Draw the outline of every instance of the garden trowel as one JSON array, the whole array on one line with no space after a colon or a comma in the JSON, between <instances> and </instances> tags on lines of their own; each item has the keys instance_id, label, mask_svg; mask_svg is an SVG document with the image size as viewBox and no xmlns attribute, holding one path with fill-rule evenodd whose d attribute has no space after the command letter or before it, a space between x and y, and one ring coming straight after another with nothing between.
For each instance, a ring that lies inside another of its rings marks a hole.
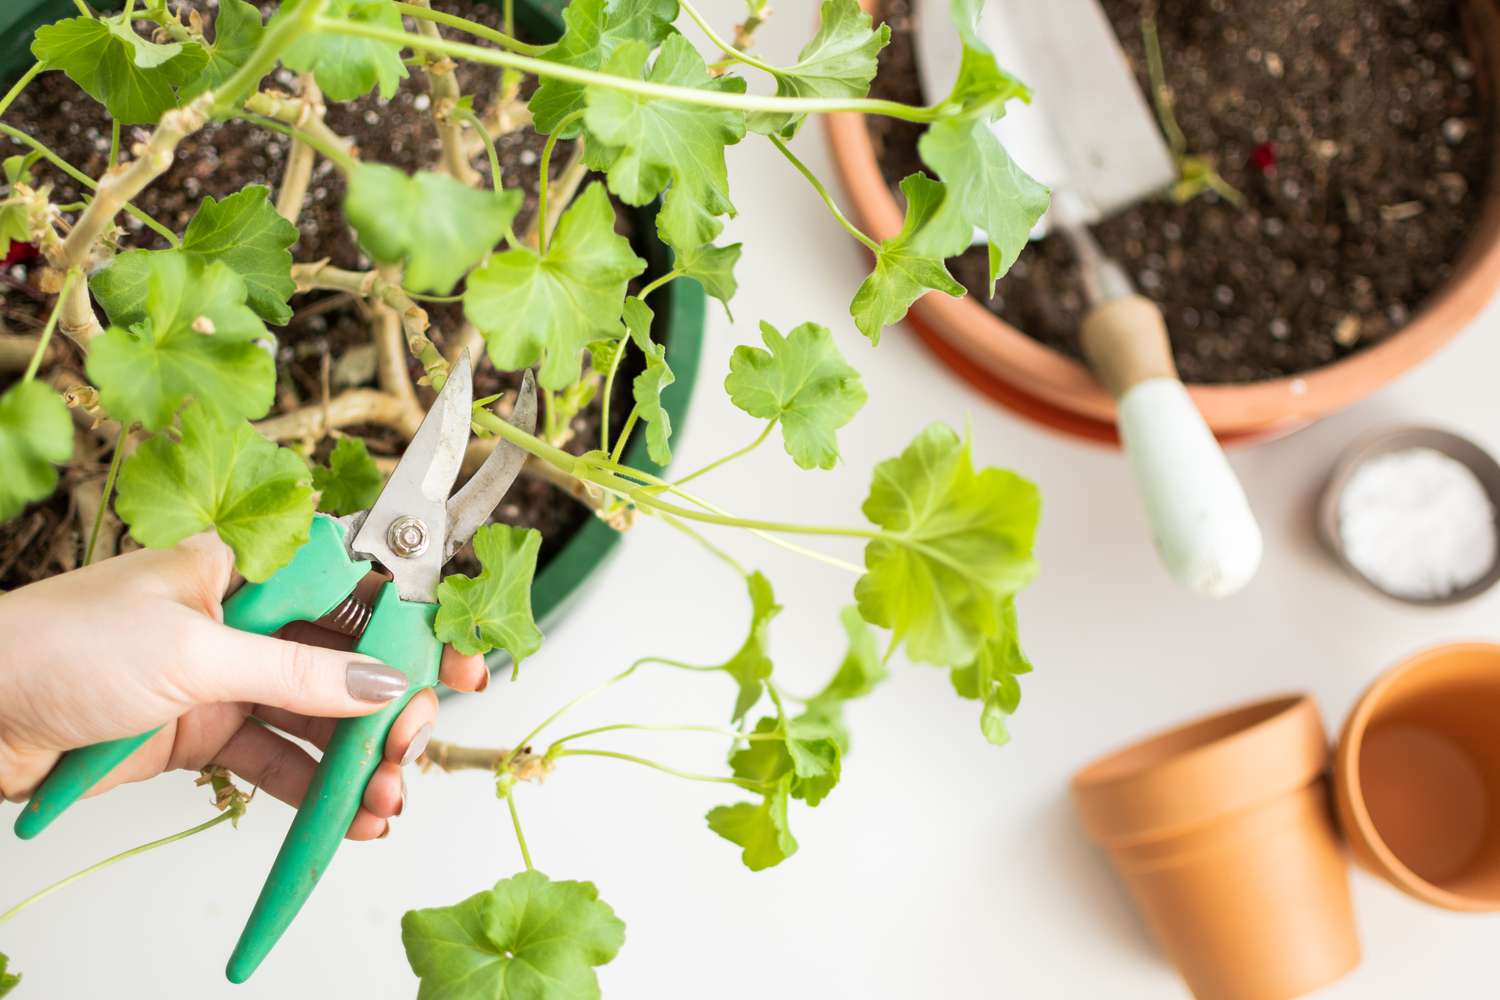
<instances>
[{"instance_id":1,"label":"garden trowel","mask_svg":"<svg viewBox=\"0 0 1500 1000\"><path fill-rule=\"evenodd\" d=\"M1034 94L1031 105L1014 104L993 127L1017 164L1053 189L1052 207L1032 235L1036 239L1056 230L1070 242L1081 267L1090 307L1080 330L1081 347L1097 379L1116 398L1118 428L1162 559L1172 576L1195 593L1226 597L1252 579L1261 558L1262 537L1242 488L1218 444L1177 375L1163 316L1154 302L1136 293L1125 271L1102 252L1087 226L1140 200L1160 196L1178 177L1173 157L1098 0L991 0L982 10L978 32L1003 65L1027 82ZM917 55L924 88L929 95L946 94L963 52L942 0L925 0L918 6Z\"/></svg>"}]
</instances>

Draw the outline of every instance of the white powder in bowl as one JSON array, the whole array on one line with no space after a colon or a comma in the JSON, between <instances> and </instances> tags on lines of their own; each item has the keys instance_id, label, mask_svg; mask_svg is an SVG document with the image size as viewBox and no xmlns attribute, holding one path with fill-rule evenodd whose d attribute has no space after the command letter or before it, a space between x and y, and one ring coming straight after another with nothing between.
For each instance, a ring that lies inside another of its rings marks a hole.
<instances>
[{"instance_id":1,"label":"white powder in bowl","mask_svg":"<svg viewBox=\"0 0 1500 1000\"><path fill-rule=\"evenodd\" d=\"M1482 483L1466 465L1431 448L1412 448L1380 455L1361 464L1346 482L1339 503L1339 530L1348 560L1383 591L1405 598L1428 599L1444 598L1478 581L1495 565L1497 554L1496 512Z\"/></svg>"}]
</instances>

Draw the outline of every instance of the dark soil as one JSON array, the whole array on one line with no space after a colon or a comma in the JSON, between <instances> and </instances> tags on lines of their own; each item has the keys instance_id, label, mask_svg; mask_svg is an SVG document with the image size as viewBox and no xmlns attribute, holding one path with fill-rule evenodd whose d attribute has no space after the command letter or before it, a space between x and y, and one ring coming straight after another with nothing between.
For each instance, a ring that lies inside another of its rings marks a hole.
<instances>
[{"instance_id":1,"label":"dark soil","mask_svg":"<svg viewBox=\"0 0 1500 1000\"><path fill-rule=\"evenodd\" d=\"M1457 0L1158 0L1157 24L1167 77L1189 153L1210 156L1224 178L1246 196L1243 209L1210 193L1183 205L1159 199L1138 205L1094 227L1103 249L1124 264L1139 288L1164 307L1180 372L1187 381L1217 383L1258 381L1319 367L1391 336L1453 274L1489 184L1492 119L1484 79L1468 44ZM1046 239L1029 247L986 305L999 316L1050 347L1077 357L1076 332L1085 304L1075 262L1063 239ZM923 103L911 35L911 0L880 0L879 10L894 30L871 95ZM873 117L869 125L889 185L921 167L915 146L921 127ZM1150 0L1102 0L1145 93L1150 93L1140 19ZM949 264L955 276L983 302L987 291L985 252L972 248Z\"/></svg>"},{"instance_id":2,"label":"dark soil","mask_svg":"<svg viewBox=\"0 0 1500 1000\"><path fill-rule=\"evenodd\" d=\"M276 188L291 141L284 136L249 123L213 123L180 145L175 165L135 201L139 207L181 233L204 196L224 197L253 182ZM273 414L321 399L324 364L329 364L333 391L374 383L374 356L362 304L337 293L314 292L295 297L292 322L278 330L278 398ZM373 95L349 104L330 105L326 121L334 131L354 140L363 156L410 170L432 166L441 147L427 105L426 77L415 69L388 104ZM73 462L54 495L0 528L0 590L11 589L75 565L81 540L67 485L73 479L102 475L111 457L108 448ZM111 129L102 108L58 72L35 79L6 115L91 177L105 170ZM325 159L319 159L299 226L302 236L292 250L298 262L328 258L337 266L358 270L370 267L341 215L343 176ZM591 516L587 509L550 484L523 475L495 513L497 520L538 528L544 536L539 565L544 565ZM506 187L521 187L526 199L513 228L523 232L536 209L537 166L543 138L524 128L496 139ZM40 269L17 265L0 276L0 330L22 333L40 328L49 301L35 290ZM457 70L463 93L475 95L475 110L483 116L498 88L499 69L464 64ZM597 400L574 419L568 449L576 454L598 446L601 408ZM431 337L441 349L463 322L460 304L423 303L432 321ZM475 398L515 388L520 378L476 359ZM397 433L378 427L350 427L345 432L364 437L374 455L398 456L406 443ZM443 9L499 28L498 7L485 3L450 0ZM79 185L42 163L36 174L55 185L54 204L79 201ZM165 242L126 214L126 245L158 249ZM614 393L612 425L619 428L629 411L630 393ZM636 240L635 216L617 205L617 231ZM560 141L553 157L553 176L562 171L572 144ZM478 566L462 553L450 567L472 573ZM629 357L618 378L633 379L640 362ZM295 77L284 72L271 83L295 91ZM488 159L481 153L473 161L488 184ZM62 345L73 368L83 367L72 345ZM146 131L130 128L121 141L126 148ZM0 157L17 151L9 139L0 135ZM198 8L211 11L215 4L197 0ZM412 360L413 377L421 374L420 366ZM418 389L429 403L431 391Z\"/></svg>"}]
</instances>

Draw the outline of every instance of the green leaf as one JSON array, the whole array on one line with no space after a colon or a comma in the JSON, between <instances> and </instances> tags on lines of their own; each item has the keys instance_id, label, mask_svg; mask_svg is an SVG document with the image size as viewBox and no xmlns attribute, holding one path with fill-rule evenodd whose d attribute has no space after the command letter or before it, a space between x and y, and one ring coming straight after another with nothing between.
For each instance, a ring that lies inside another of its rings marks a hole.
<instances>
[{"instance_id":1,"label":"green leaf","mask_svg":"<svg viewBox=\"0 0 1500 1000\"><path fill-rule=\"evenodd\" d=\"M69 460L73 451L73 425L67 406L59 395L45 383L28 380L13 384L0 395L0 471L0 522L7 521L19 514L28 503L49 496L55 488L58 476L56 466Z\"/></svg>"},{"instance_id":2,"label":"green leaf","mask_svg":"<svg viewBox=\"0 0 1500 1000\"><path fill-rule=\"evenodd\" d=\"M412 970L420 979L418 1000L595 1000L601 996L594 968L612 961L624 942L624 925L590 882L552 881L538 871L526 871L452 906L408 911L401 920L402 941Z\"/></svg>"},{"instance_id":3,"label":"green leaf","mask_svg":"<svg viewBox=\"0 0 1500 1000\"><path fill-rule=\"evenodd\" d=\"M573 0L563 9L564 34L544 57L551 61L590 70L601 70L619 46L630 41L639 41L654 49L673 31L671 25L678 15L678 0ZM544 77L529 102L536 130L544 135L553 133L562 119L585 107L585 87L579 84ZM575 121L560 135L571 138L579 133L580 125Z\"/></svg>"},{"instance_id":4,"label":"green leaf","mask_svg":"<svg viewBox=\"0 0 1500 1000\"><path fill-rule=\"evenodd\" d=\"M742 847L742 860L748 869L758 871L775 866L796 852L798 845L788 826L787 812L792 776L786 775L766 795L759 805L743 802L711 809L706 817L710 829L724 838Z\"/></svg>"},{"instance_id":5,"label":"green leaf","mask_svg":"<svg viewBox=\"0 0 1500 1000\"><path fill-rule=\"evenodd\" d=\"M704 289L707 294L719 300L723 305L731 321L730 301L737 292L737 284L733 271L742 253L742 244L738 243L723 247L708 244L679 251L675 254L674 268L684 276L696 280Z\"/></svg>"},{"instance_id":6,"label":"green leaf","mask_svg":"<svg viewBox=\"0 0 1500 1000\"><path fill-rule=\"evenodd\" d=\"M324 31L303 33L282 55L282 61L289 69L313 72L318 85L326 97L335 101L350 101L363 96L378 87L380 98L387 100L393 96L400 81L408 75L398 44ZM321 13L323 17L373 25L397 31L404 30L400 13L390 0L329 0ZM298 16L296 12L305 0L286 0L272 17L273 26L279 19Z\"/></svg>"},{"instance_id":7,"label":"green leaf","mask_svg":"<svg viewBox=\"0 0 1500 1000\"><path fill-rule=\"evenodd\" d=\"M745 134L744 113L689 104L598 87L588 90L585 120L590 135L610 150L590 165L607 166L608 188L629 205L645 205L666 190L657 222L659 233L675 250L690 249L712 241L722 228L721 214L736 212L730 198L724 147L738 142ZM682 35L668 36L644 78L651 82L723 93L744 93L745 81L738 77L711 77L701 56ZM640 80L645 70L649 49L644 42L628 42L619 46L604 69L608 73Z\"/></svg>"},{"instance_id":8,"label":"green leaf","mask_svg":"<svg viewBox=\"0 0 1500 1000\"><path fill-rule=\"evenodd\" d=\"M297 228L275 211L265 185L249 185L220 201L211 196L205 197L190 222L178 249L154 251L134 250L120 255L90 280L91 289L114 324L127 326L143 318L149 277L157 262L169 256L178 256L206 265L216 261L226 264L243 279L248 304L265 321L284 325L293 314L287 302L297 286L291 276L292 256L289 249L299 236Z\"/></svg>"},{"instance_id":9,"label":"green leaf","mask_svg":"<svg viewBox=\"0 0 1500 1000\"><path fill-rule=\"evenodd\" d=\"M809 728L819 727L836 741L842 753L848 753L850 746L849 734L843 718L843 706L849 701L864 697L888 677L888 671L879 656L874 632L861 616L857 607L850 606L841 611L841 621L848 637L848 647L844 658L834 675L821 691L805 704L803 713L793 721Z\"/></svg>"},{"instance_id":10,"label":"green leaf","mask_svg":"<svg viewBox=\"0 0 1500 1000\"><path fill-rule=\"evenodd\" d=\"M982 700L980 722L981 732L989 742L995 745L1003 745L1010 740L1007 722L1019 705L1021 693L1018 677L1032 670L1032 666L1020 648L1017 618L1013 599L1008 598L1002 603L1001 626L998 634L986 640L972 663L952 670L951 678L955 689L961 697Z\"/></svg>"},{"instance_id":11,"label":"green leaf","mask_svg":"<svg viewBox=\"0 0 1500 1000\"><path fill-rule=\"evenodd\" d=\"M819 31L802 50L797 64L776 70L778 96L805 98L864 98L877 70L878 53L890 42L890 27L884 23L874 28L871 16L863 10L857 0L823 0ZM789 139L796 134L807 116L778 113L761 113L751 117L750 127L759 132L773 132Z\"/></svg>"},{"instance_id":12,"label":"green leaf","mask_svg":"<svg viewBox=\"0 0 1500 1000\"><path fill-rule=\"evenodd\" d=\"M122 464L115 507L137 541L149 548L169 547L193 534L212 528L235 553L236 568L251 582L265 581L307 541L315 500L304 459L289 449L277 447L242 420L227 422L197 403L182 411L180 441L161 434L145 442Z\"/></svg>"},{"instance_id":13,"label":"green leaf","mask_svg":"<svg viewBox=\"0 0 1500 1000\"><path fill-rule=\"evenodd\" d=\"M643 271L647 263L634 255L627 240L614 232L615 214L602 184L594 183L564 212L544 254L524 245L496 254L468 278L463 300L466 315L485 335L491 359L501 370L517 370L542 361L538 379L548 390L561 391L581 377L581 352L596 339L617 339L623 334L620 317L628 281Z\"/></svg>"},{"instance_id":14,"label":"green leaf","mask_svg":"<svg viewBox=\"0 0 1500 1000\"><path fill-rule=\"evenodd\" d=\"M195 43L153 43L138 35L124 15L106 18L73 17L38 28L30 51L50 69L60 70L94 99L104 104L111 117L123 124L154 124L164 112L181 104L180 90L196 80L209 59L205 48Z\"/></svg>"},{"instance_id":15,"label":"green leaf","mask_svg":"<svg viewBox=\"0 0 1500 1000\"><path fill-rule=\"evenodd\" d=\"M908 204L903 227L896 236L882 242L877 250L874 270L859 287L849 309L857 327L874 343L878 343L882 329L901 320L915 300L933 288L958 298L966 294L965 288L950 275L943 261L944 254L935 250L927 230L946 202L944 185L918 173L908 176L899 184Z\"/></svg>"},{"instance_id":16,"label":"green leaf","mask_svg":"<svg viewBox=\"0 0 1500 1000\"><path fill-rule=\"evenodd\" d=\"M841 770L841 750L837 739L824 727L815 722L794 720L784 723L777 717L769 716L759 720L753 732L763 738L748 741L746 746L731 753L729 761L733 775L749 781L771 784L790 774L789 795L805 800L809 806L817 806L837 784Z\"/></svg>"},{"instance_id":17,"label":"green leaf","mask_svg":"<svg viewBox=\"0 0 1500 1000\"><path fill-rule=\"evenodd\" d=\"M785 448L800 468L832 469L839 458L835 431L849 423L868 398L858 373L843 360L827 327L805 322L783 337L770 323L761 322L761 333L768 350L746 345L735 347L724 386L734 404L751 416L780 422Z\"/></svg>"},{"instance_id":18,"label":"green leaf","mask_svg":"<svg viewBox=\"0 0 1500 1000\"><path fill-rule=\"evenodd\" d=\"M318 510L340 516L367 509L374 503L384 483L384 477L368 451L365 441L356 437L344 437L338 441L329 457L328 466L317 465L312 468L312 485L320 494Z\"/></svg>"},{"instance_id":19,"label":"green leaf","mask_svg":"<svg viewBox=\"0 0 1500 1000\"><path fill-rule=\"evenodd\" d=\"M532 615L531 589L541 538L539 531L501 524L482 526L473 538L474 550L482 569L478 577L471 578L457 573L444 578L436 591L439 605L435 627L437 637L466 655L481 654L498 647L507 650L516 666L540 648L542 637Z\"/></svg>"},{"instance_id":20,"label":"green leaf","mask_svg":"<svg viewBox=\"0 0 1500 1000\"><path fill-rule=\"evenodd\" d=\"M219 8L214 23L214 42L207 47L207 63L196 79L183 89L181 96L185 100L217 87L247 63L258 45L264 30L259 9L244 0L219 0Z\"/></svg>"},{"instance_id":21,"label":"green leaf","mask_svg":"<svg viewBox=\"0 0 1500 1000\"><path fill-rule=\"evenodd\" d=\"M124 423L138 422L153 430L167 426L184 401L194 399L224 420L261 417L268 411L274 396L276 366L269 350L257 342L270 337L258 316L246 304L246 283L228 266L218 260L205 265L195 258L175 253L139 252L125 267L133 274L138 267L145 278L144 312L120 317L130 328L114 325L91 343L86 365L88 376L99 388L101 402L112 417ZM132 256L126 253L115 264L119 266Z\"/></svg>"},{"instance_id":22,"label":"green leaf","mask_svg":"<svg viewBox=\"0 0 1500 1000\"><path fill-rule=\"evenodd\" d=\"M521 193L513 188L500 192L471 188L448 175L424 170L410 177L394 167L358 161L350 171L343 211L358 235L360 244L379 264L405 262L404 285L413 291L447 295L468 271L489 253L507 232L521 202Z\"/></svg>"},{"instance_id":23,"label":"green leaf","mask_svg":"<svg viewBox=\"0 0 1500 1000\"><path fill-rule=\"evenodd\" d=\"M985 641L1002 634L1003 603L1036 575L1032 551L1041 502L1035 485L1011 472L995 468L974 471L969 443L943 424L932 424L899 455L876 466L870 493L862 508L867 518L882 529L882 537L866 544L865 573L854 588L860 612L867 622L893 630L895 641L904 641L911 659L951 667L972 662Z\"/></svg>"},{"instance_id":24,"label":"green leaf","mask_svg":"<svg viewBox=\"0 0 1500 1000\"><path fill-rule=\"evenodd\" d=\"M769 623L783 608L775 602L774 594L769 580L757 571L750 574L746 580L752 604L752 616L748 635L741 648L720 667L738 681L739 688L731 719L737 724L760 699L765 690L765 682L772 675L773 665L768 653L768 639Z\"/></svg>"},{"instance_id":25,"label":"green leaf","mask_svg":"<svg viewBox=\"0 0 1500 1000\"><path fill-rule=\"evenodd\" d=\"M929 245L943 255L956 255L969 245L975 227L985 232L989 239L989 267L991 295L999 277L1009 270L1050 202L1050 190L1033 179L1013 161L983 118L957 118L939 121L928 128L917 144L922 159L946 184L948 195L932 220Z\"/></svg>"},{"instance_id":26,"label":"green leaf","mask_svg":"<svg viewBox=\"0 0 1500 1000\"><path fill-rule=\"evenodd\" d=\"M670 416L661 403L661 393L676 380L666 361L666 346L651 341L652 310L639 298L630 295L625 301L622 315L632 339L643 352L646 367L633 381L633 395L637 415L646 423L648 454L652 461L665 466L671 460L670 439L672 429Z\"/></svg>"},{"instance_id":27,"label":"green leaf","mask_svg":"<svg viewBox=\"0 0 1500 1000\"><path fill-rule=\"evenodd\" d=\"M20 982L22 978L20 974L8 972L9 958L5 953L0 953L0 998L6 997Z\"/></svg>"}]
</instances>

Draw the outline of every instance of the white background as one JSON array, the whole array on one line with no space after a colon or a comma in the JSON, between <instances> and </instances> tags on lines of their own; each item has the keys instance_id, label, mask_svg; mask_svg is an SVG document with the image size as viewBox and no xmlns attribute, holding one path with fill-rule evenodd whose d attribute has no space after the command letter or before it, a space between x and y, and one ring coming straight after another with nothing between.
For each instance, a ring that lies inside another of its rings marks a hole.
<instances>
[{"instance_id":1,"label":"white background","mask_svg":"<svg viewBox=\"0 0 1500 1000\"><path fill-rule=\"evenodd\" d=\"M1038 549L1044 572L1019 603L1024 642L1035 665L1009 748L993 749L977 733L977 705L956 699L943 672L897 661L891 682L851 710L855 746L839 790L817 810L794 808L799 854L776 870L752 875L702 821L705 810L734 796L609 760L569 760L543 788L523 787L518 802L538 867L553 877L592 880L629 926L626 946L600 977L611 1000L865 1000L1185 996L1175 973L1157 956L1105 861L1079 834L1066 793L1070 773L1109 748L1189 716L1284 690L1312 691L1334 732L1360 691L1387 665L1434 642L1500 636L1500 589L1459 609L1414 610L1378 597L1346 578L1317 544L1309 510L1332 461L1362 431L1415 421L1454 428L1500 453L1495 373L1500 370L1500 313L1493 309L1433 361L1362 404L1289 438L1233 454L1268 539L1264 568L1246 593L1210 604L1174 589L1157 565L1119 454L1052 435L992 406L947 372L902 328L873 350L853 329L846 307L868 263L788 165L763 141L747 141L729 157L739 217L726 234L746 245L733 324L713 306L698 395L674 442L684 471L750 439L758 430L718 389L734 345L757 341L756 321L827 323L865 378L871 402L839 439L846 461L836 472L800 472L774 444L703 481L703 491L739 514L806 522L856 524L871 469L933 420L972 424L977 461L1013 467L1038 481L1046 500ZM0 944L27 978L17 998L412 997L416 986L399 943L399 915L408 908L452 903L521 868L509 823L485 776L411 772L408 806L390 841L346 846L289 933L248 986L228 987L220 971L292 813L268 798L257 799L238 832L227 827L117 867L48 899L0 930ZM486 694L445 701L438 736L476 745L505 745L553 708L645 653L713 663L741 642L748 613L743 585L693 543L660 524L641 524L513 686L499 678ZM1365 964L1323 995L1335 998L1492 997L1497 918L1435 911L1358 872L1353 883ZM0 838L0 906L113 851L189 826L206 816L205 795L182 773L88 801L35 843ZM733 533L718 534L741 558L769 574L786 609L772 628L778 678L798 692L820 685L843 653L837 610L850 601L852 576ZM567 731L614 721L721 722L733 696L727 678L645 673L576 713ZM623 737L612 745L702 770L722 766L722 747L714 736ZM763 41L771 59L787 59L810 30L799 4L787 3ZM823 178L834 179L820 128L804 130L795 148ZM716 25L733 23L737 0L704 3Z\"/></svg>"}]
</instances>

